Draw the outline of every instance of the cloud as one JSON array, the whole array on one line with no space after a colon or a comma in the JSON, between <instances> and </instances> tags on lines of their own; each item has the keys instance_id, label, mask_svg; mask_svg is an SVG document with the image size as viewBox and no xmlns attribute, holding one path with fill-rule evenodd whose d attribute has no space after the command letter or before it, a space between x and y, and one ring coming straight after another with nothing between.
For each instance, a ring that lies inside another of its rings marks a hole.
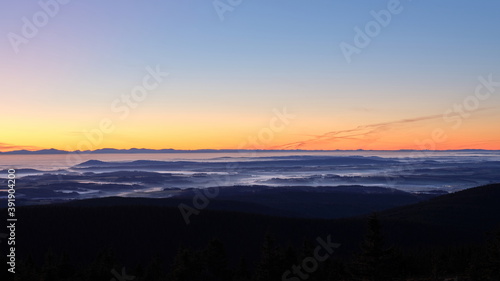
<instances>
[{"instance_id":1,"label":"cloud","mask_svg":"<svg viewBox=\"0 0 500 281\"><path fill-rule=\"evenodd\" d=\"M5 143L0 143L0 151L2 152L18 150L38 150L42 149L41 147L33 146L27 146L17 145Z\"/></svg>"},{"instance_id":2,"label":"cloud","mask_svg":"<svg viewBox=\"0 0 500 281\"><path fill-rule=\"evenodd\" d=\"M399 120L395 121L365 125L362 125L352 129L327 132L321 135L313 136L312 138L302 141L285 144L273 147L273 149L300 149L307 145L322 143L330 143L341 140L348 140L357 141L361 140L369 142L377 141L381 133L394 129L397 126L442 118L441 114Z\"/></svg>"}]
</instances>

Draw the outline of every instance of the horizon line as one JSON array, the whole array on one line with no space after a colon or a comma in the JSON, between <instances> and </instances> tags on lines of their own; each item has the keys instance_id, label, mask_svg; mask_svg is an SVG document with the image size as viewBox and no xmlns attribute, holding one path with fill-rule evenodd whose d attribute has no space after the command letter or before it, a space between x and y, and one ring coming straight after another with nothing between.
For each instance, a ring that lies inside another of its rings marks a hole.
<instances>
[{"instance_id":1,"label":"horizon line","mask_svg":"<svg viewBox=\"0 0 500 281\"><path fill-rule=\"evenodd\" d=\"M193 153L198 152L237 152L241 151L266 152L296 152L300 151L307 152L320 152L357 151L373 151L386 152L409 151L430 151L434 152L445 151L500 151L496 149L481 149L475 148L453 149L436 149L432 150L428 149L423 150L413 149L332 149L325 150L319 149L216 149L212 148L196 149L180 149L166 148L162 149L140 148L116 149L118 148L106 148L91 150L76 150L70 151L51 148L49 149L29 150L25 149L6 151L0 151L0 154L35 154L39 153L50 154L75 153L89 154L94 153L104 153L108 152L121 153L130 153L136 151L149 151L153 153L176 153L189 152Z\"/></svg>"}]
</instances>

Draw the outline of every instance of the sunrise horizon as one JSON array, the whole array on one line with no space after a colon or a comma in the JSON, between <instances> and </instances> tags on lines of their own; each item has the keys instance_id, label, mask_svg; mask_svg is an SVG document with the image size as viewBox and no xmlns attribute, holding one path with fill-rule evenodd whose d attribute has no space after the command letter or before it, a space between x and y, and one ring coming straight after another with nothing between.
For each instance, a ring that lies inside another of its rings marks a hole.
<instances>
[{"instance_id":1,"label":"sunrise horizon","mask_svg":"<svg viewBox=\"0 0 500 281\"><path fill-rule=\"evenodd\" d=\"M5 225L0 231L0 280L80 281L84 280L191 281L281 281L378 281L441 281L500 280L500 1L399 0L343 1L196 0L109 1L34 0L0 2L0 94L0 212Z\"/></svg>"},{"instance_id":2,"label":"sunrise horizon","mask_svg":"<svg viewBox=\"0 0 500 281\"><path fill-rule=\"evenodd\" d=\"M161 149L166 146L182 150L205 149L228 149L381 150L420 149L442 150L465 149L500 150L500 131L495 120L500 120L500 57L496 55L500 37L494 35L497 4L454 3L437 8L428 3L393 1L378 1L367 7L364 3L323 2L313 5L298 0L284 5L279 3L245 4L225 11L213 6L167 1L153 5L132 2L120 5L92 1L45 5L30 2L14 4L2 18L6 44L0 45L2 62L0 91L4 93L0 118L11 121L1 123L0 150L52 148L70 151L138 147ZM46 26L38 26L38 16L50 9L56 9ZM459 16L464 10L475 19L466 22ZM88 22L88 15L77 11L98 11ZM443 22L442 13L451 13L455 15Z\"/></svg>"},{"instance_id":3,"label":"sunrise horizon","mask_svg":"<svg viewBox=\"0 0 500 281\"><path fill-rule=\"evenodd\" d=\"M161 153L190 152L222 152L226 151L233 152L243 151L262 152L281 152L279 151L288 152L298 151L311 152L316 152L355 151L377 151L382 152L387 151L387 152L410 151L465 151L469 150L494 151L500 151L500 149L477 148L443 149L422 149L408 148L386 149L364 149L360 148L356 149L283 149L261 148L251 149L253 148L245 148L241 149L235 148L201 148L187 149L165 148L154 148L138 147L120 148L105 147L92 150L74 150L70 151L62 149L52 148L19 148L7 150L0 150L0 153L22 152L25 151L29 152L52 151L67 153L88 153L104 151L108 150L113 151L111 150L118 151L114 153L126 153L130 150L143 151L148 151Z\"/></svg>"}]
</instances>

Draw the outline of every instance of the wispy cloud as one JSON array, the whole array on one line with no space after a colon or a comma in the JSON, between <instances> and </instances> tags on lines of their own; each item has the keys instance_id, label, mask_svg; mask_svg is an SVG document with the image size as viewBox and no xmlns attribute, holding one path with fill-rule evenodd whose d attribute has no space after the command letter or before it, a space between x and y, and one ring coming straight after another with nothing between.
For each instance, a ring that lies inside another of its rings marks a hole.
<instances>
[{"instance_id":1,"label":"wispy cloud","mask_svg":"<svg viewBox=\"0 0 500 281\"><path fill-rule=\"evenodd\" d=\"M35 146L29 146L17 145L6 143L0 143L0 152L3 152L17 150L38 150L43 149L43 148Z\"/></svg>"},{"instance_id":2,"label":"wispy cloud","mask_svg":"<svg viewBox=\"0 0 500 281\"><path fill-rule=\"evenodd\" d=\"M378 139L381 133L391 130L398 126L432 120L436 120L442 118L441 114L437 115L432 115L419 117L415 118L403 119L395 121L371 124L367 125L362 125L352 129L327 132L321 135L314 136L306 140L281 145L273 147L273 149L301 149L310 144L327 143L331 143L336 141L345 140L358 141L362 140L368 142L372 142Z\"/></svg>"}]
</instances>

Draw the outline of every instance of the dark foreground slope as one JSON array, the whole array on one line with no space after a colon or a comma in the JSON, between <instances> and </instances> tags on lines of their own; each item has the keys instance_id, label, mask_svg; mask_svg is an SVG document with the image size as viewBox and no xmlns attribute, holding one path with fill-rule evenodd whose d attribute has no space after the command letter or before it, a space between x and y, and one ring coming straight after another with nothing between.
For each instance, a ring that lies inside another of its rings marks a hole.
<instances>
[{"instance_id":1,"label":"dark foreground slope","mask_svg":"<svg viewBox=\"0 0 500 281\"><path fill-rule=\"evenodd\" d=\"M417 194L384 187L355 185L326 187L294 186L280 187L254 186L235 186L205 189L201 191L197 189L188 189L176 191L175 197L159 199L137 198L112 198L81 200L68 203L73 206L105 206L132 205L165 206L176 207L181 203L191 206L198 204L202 205L205 196L208 203L204 209L231 211L295 218L314 218L329 219L351 217L417 203L446 193L427 193Z\"/></svg>"},{"instance_id":2,"label":"dark foreground slope","mask_svg":"<svg viewBox=\"0 0 500 281\"><path fill-rule=\"evenodd\" d=\"M274 237L278 245L285 247L289 244L299 249L305 240L314 245L317 236L325 238L330 234L332 240L342 245L334 255L340 258L347 258L357 251L365 233L365 217L348 218L331 220L280 217L238 212L205 209L192 216L190 224L186 224L178 208L169 206L159 206L158 201L110 198L67 204L19 207L17 211L16 244L17 258L25 259L30 255L41 265L47 252L66 253L73 263L81 265L90 264L101 251L107 249L113 252L120 264L133 268L138 264L147 264L155 254L166 264L171 264L180 246L201 250L214 238L224 243L230 263L234 266L240 258L245 258L252 267L258 259L267 233ZM495 184L471 189L435 198L418 204L386 211L380 214L384 234L387 238L386 242L404 249L432 249L446 246L471 245L484 242L487 233L498 227L500 220L500 184ZM2 210L2 220L6 220L6 210ZM1 243L3 253L7 244Z\"/></svg>"},{"instance_id":3,"label":"dark foreground slope","mask_svg":"<svg viewBox=\"0 0 500 281\"><path fill-rule=\"evenodd\" d=\"M447 241L452 242L457 239L456 243L464 243L467 241L478 241L485 238L492 230L500 228L500 184L491 184L437 197L424 202L396 208L381 212L380 216L385 222L388 227L393 227L400 230L391 233L391 237L394 241L403 242L409 239L412 239L417 242L426 237L431 241ZM433 229L444 229L438 232Z\"/></svg>"},{"instance_id":4,"label":"dark foreground slope","mask_svg":"<svg viewBox=\"0 0 500 281\"><path fill-rule=\"evenodd\" d=\"M406 206L396 208L380 213L386 219L416 222L445 226L459 226L473 229L479 232L483 232L491 227L495 222L500 224L499 216L500 214L500 184L492 184L445 195L440 196L423 202Z\"/></svg>"}]
</instances>

